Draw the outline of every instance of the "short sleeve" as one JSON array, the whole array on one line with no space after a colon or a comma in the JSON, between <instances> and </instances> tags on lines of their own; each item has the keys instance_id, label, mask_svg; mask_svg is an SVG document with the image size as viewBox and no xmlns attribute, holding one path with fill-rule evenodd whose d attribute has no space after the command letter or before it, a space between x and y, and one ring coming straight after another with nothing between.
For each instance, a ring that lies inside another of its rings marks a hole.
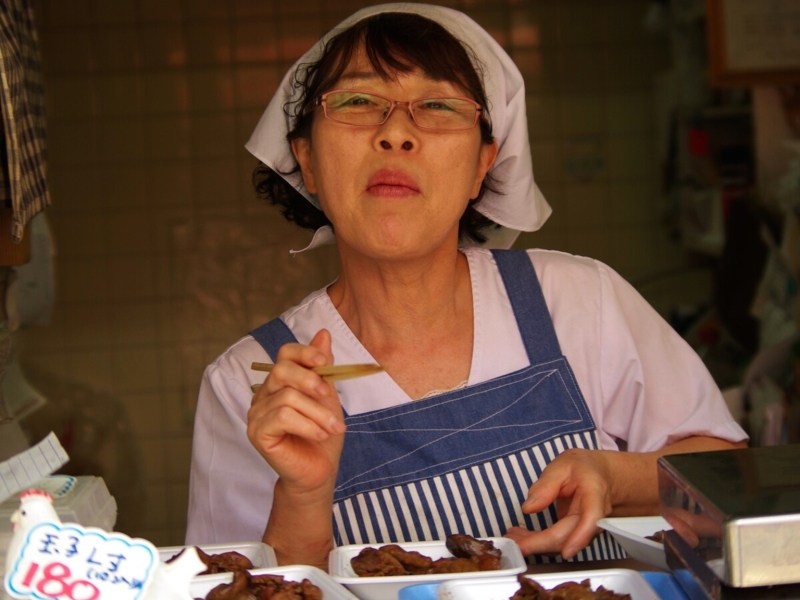
<instances>
[{"instance_id":1,"label":"short sleeve","mask_svg":"<svg viewBox=\"0 0 800 600\"><path fill-rule=\"evenodd\" d=\"M747 435L731 416L717 385L700 357L624 278L600 261L553 250L529 249L528 254L534 267L563 354L568 362L594 421L601 448L611 450L654 451L689 436L711 436L735 442L747 439ZM523 344L517 332L515 317L503 290L501 299L496 290L503 289L501 276L495 269L481 269L482 288L481 315L490 326L481 330L480 339L489 346L482 353L490 367L481 366L486 379L504 374L510 365L528 364ZM477 267L488 263L491 254L484 250L472 250Z\"/></svg>"},{"instance_id":2,"label":"short sleeve","mask_svg":"<svg viewBox=\"0 0 800 600\"><path fill-rule=\"evenodd\" d=\"M598 263L600 291L600 335L603 342L600 353L601 368L600 372L603 400L602 423L598 424L602 434L617 440L624 440L628 450L635 451L653 451L690 436L710 436L737 442L748 438L732 417L718 387L700 357L642 297L628 282L607 266Z\"/></svg>"},{"instance_id":3,"label":"short sleeve","mask_svg":"<svg viewBox=\"0 0 800 600\"><path fill-rule=\"evenodd\" d=\"M247 436L247 413L253 395L249 388L251 375L245 367L251 357L236 356L237 345L206 368L201 384L195 420L189 491L189 502L186 543L191 544L261 541L272 505L273 489L277 476L251 444ZM251 338L244 345L256 344ZM260 356L255 360L266 360Z\"/></svg>"}]
</instances>

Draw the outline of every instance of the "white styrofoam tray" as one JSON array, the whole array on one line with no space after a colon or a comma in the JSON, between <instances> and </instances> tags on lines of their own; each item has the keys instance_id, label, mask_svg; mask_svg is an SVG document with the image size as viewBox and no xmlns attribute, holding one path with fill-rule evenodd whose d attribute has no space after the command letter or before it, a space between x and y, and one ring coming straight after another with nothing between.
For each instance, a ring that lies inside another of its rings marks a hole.
<instances>
[{"instance_id":1,"label":"white styrofoam tray","mask_svg":"<svg viewBox=\"0 0 800 600\"><path fill-rule=\"evenodd\" d=\"M276 575L281 575L288 581L301 582L303 579L307 579L320 588L323 596L323 600L358 600L354 595L323 571L315 567L303 565L289 566L250 570L251 575L269 574ZM224 573L195 578L190 585L190 597L195 598L203 598L214 588L220 584L230 582L234 576L230 573Z\"/></svg>"},{"instance_id":2,"label":"white styrofoam tray","mask_svg":"<svg viewBox=\"0 0 800 600\"><path fill-rule=\"evenodd\" d=\"M239 542L241 543L218 544L203 544L196 546L207 554L211 555L234 551L243 555L249 559L253 565L254 569L270 568L278 565L275 553L272 547L261 542ZM162 561L165 562L189 546L174 546L172 547L162 547L158 548L159 555ZM208 575L202 577L208 577Z\"/></svg>"},{"instance_id":3,"label":"white styrofoam tray","mask_svg":"<svg viewBox=\"0 0 800 600\"><path fill-rule=\"evenodd\" d=\"M359 577L353 570L351 562L364 548L373 547L377 548L385 544L374 544L346 545L335 548L329 555L329 572L334 580L347 587L362 600L396 600L400 589L410 585L441 582L449 579L468 580L513 576L526 570L527 565L516 542L506 538L482 538L493 542L495 547L501 551L501 570L465 573L373 577ZM407 551L416 551L435 560L453 556L446 547L446 541L412 542L397 544Z\"/></svg>"},{"instance_id":4,"label":"white styrofoam tray","mask_svg":"<svg viewBox=\"0 0 800 600\"><path fill-rule=\"evenodd\" d=\"M579 571L558 573L525 575L547 589L551 589L562 583L571 581L580 582L588 578L593 591L601 586L618 594L629 594L632 600L659 600L659 596L638 571L626 569L605 569L607 570ZM509 600L521 586L515 576L496 579L450 580L442 583L437 589L437 600Z\"/></svg>"},{"instance_id":5,"label":"white styrofoam tray","mask_svg":"<svg viewBox=\"0 0 800 600\"><path fill-rule=\"evenodd\" d=\"M611 533L624 549L630 557L666 571L670 570L667 564L663 544L645 538L662 530L671 530L672 528L666 520L660 516L644 517L606 518L597 521L597 526Z\"/></svg>"},{"instance_id":6,"label":"white styrofoam tray","mask_svg":"<svg viewBox=\"0 0 800 600\"><path fill-rule=\"evenodd\" d=\"M61 522L77 523L87 527L92 526L108 531L112 531L117 519L117 503L110 493L102 477L88 476L48 476L26 489L42 489L53 495L53 506ZM25 489L0 503L0 532L12 532L11 516L20 506L20 496Z\"/></svg>"}]
</instances>

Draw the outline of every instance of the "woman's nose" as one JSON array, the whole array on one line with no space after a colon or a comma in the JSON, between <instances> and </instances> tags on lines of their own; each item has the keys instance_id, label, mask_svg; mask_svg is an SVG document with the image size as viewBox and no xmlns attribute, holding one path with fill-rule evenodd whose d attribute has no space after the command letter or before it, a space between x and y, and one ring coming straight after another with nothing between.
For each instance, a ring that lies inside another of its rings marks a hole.
<instances>
[{"instance_id":1,"label":"woman's nose","mask_svg":"<svg viewBox=\"0 0 800 600\"><path fill-rule=\"evenodd\" d=\"M411 150L415 147L416 133L416 126L412 118L407 106L397 105L387 119L380 127L378 136L380 147L385 150L391 150L397 148L407 151Z\"/></svg>"},{"instance_id":2,"label":"woman's nose","mask_svg":"<svg viewBox=\"0 0 800 600\"><path fill-rule=\"evenodd\" d=\"M412 149L415 145L409 140L405 140L400 146L401 149L407 151ZM390 142L384 139L380 141L381 147L385 150L390 150L394 147Z\"/></svg>"}]
</instances>

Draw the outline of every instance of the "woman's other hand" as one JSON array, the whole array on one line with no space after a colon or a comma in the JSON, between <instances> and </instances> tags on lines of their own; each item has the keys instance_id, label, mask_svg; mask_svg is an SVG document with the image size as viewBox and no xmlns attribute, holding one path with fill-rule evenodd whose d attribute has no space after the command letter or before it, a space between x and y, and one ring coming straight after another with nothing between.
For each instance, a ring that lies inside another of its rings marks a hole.
<instances>
[{"instance_id":1,"label":"woman's other hand","mask_svg":"<svg viewBox=\"0 0 800 600\"><path fill-rule=\"evenodd\" d=\"M530 531L521 527L511 527L505 535L518 543L524 555L539 554L560 554L567 560L590 543L599 530L596 525L597 521L611 513L613 504L612 493L612 467L609 462L617 452L572 449L562 453L546 467L538 481L531 486L526 500L522 505L523 512L529 514L540 512L555 502L558 518L557 523L540 532Z\"/></svg>"},{"instance_id":2,"label":"woman's other hand","mask_svg":"<svg viewBox=\"0 0 800 600\"><path fill-rule=\"evenodd\" d=\"M590 543L599 530L596 524L599 519L608 516L634 516L658 514L657 458L668 454L720 450L746 447L746 442L733 443L716 438L697 436L680 440L657 451L648 453L571 449L561 454L546 467L538 481L531 486L526 500L522 505L523 512L529 514L542 511L555 501L558 522L541 532L530 531L520 527L509 528L505 536L516 541L524 554L560 554L566 559L571 558Z\"/></svg>"},{"instance_id":3,"label":"woman's other hand","mask_svg":"<svg viewBox=\"0 0 800 600\"><path fill-rule=\"evenodd\" d=\"M329 331L320 330L308 345L287 344L280 349L275 365L262 386L254 396L248 415L248 439L279 476L275 489L269 521L262 540L274 548L279 564L308 564L326 569L328 553L332 547L332 532L331 517L335 482L344 439L345 428L342 409L334 386L324 381L312 368L333 364Z\"/></svg>"}]
</instances>

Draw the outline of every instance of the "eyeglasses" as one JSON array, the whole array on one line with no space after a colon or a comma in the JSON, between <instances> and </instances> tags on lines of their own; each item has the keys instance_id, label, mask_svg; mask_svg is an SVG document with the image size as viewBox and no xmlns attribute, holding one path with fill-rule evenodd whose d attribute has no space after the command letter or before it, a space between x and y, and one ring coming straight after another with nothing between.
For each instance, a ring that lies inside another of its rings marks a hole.
<instances>
[{"instance_id":1,"label":"eyeglasses","mask_svg":"<svg viewBox=\"0 0 800 600\"><path fill-rule=\"evenodd\" d=\"M321 95L303 113L307 113L322 105L325 117L336 122L357 126L371 126L384 124L397 106L405 106L415 124L422 129L446 131L466 130L475 126L483 109L478 103L470 99L461 97L449 98L423 98L405 102L394 100L380 96L356 91L342 90L335 90Z\"/></svg>"}]
</instances>

